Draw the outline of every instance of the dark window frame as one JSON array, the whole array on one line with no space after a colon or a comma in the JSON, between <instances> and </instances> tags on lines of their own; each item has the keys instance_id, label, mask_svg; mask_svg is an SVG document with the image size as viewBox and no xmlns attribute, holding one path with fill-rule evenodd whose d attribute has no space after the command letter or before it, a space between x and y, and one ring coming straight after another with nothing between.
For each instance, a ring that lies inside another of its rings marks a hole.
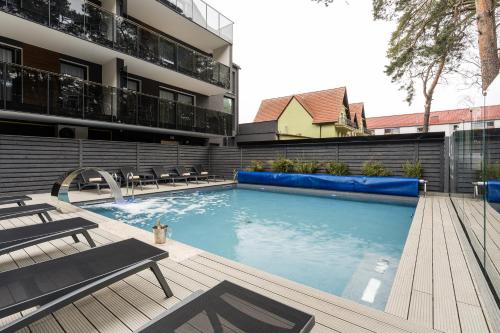
<instances>
[{"instance_id":1,"label":"dark window frame","mask_svg":"<svg viewBox=\"0 0 500 333\"><path fill-rule=\"evenodd\" d=\"M69 60L61 58L59 61L59 70L60 74L71 76L72 75L62 73L61 68L62 70L62 64L65 64L70 66L79 67L84 69L84 76L83 80L87 81L88 80L89 80L90 69L88 65ZM83 78L78 78L81 79Z\"/></svg>"}]
</instances>

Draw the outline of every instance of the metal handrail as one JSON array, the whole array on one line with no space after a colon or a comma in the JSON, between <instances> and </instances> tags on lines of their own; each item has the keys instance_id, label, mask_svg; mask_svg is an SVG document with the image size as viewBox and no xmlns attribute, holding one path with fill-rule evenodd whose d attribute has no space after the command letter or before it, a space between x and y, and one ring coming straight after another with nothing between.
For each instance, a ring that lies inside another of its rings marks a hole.
<instances>
[{"instance_id":1,"label":"metal handrail","mask_svg":"<svg viewBox=\"0 0 500 333\"><path fill-rule=\"evenodd\" d=\"M126 174L126 195L130 194L129 193L129 179L132 177L134 177L134 174L131 172L130 172ZM132 199L134 199L134 182L132 178L131 185Z\"/></svg>"}]
</instances>

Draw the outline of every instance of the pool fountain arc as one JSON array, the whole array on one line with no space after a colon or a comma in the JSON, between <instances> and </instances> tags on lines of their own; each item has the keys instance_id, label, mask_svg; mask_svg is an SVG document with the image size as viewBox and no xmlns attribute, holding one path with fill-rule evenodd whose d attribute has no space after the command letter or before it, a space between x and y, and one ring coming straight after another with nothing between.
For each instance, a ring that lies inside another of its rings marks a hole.
<instances>
[{"instance_id":1,"label":"pool fountain arc","mask_svg":"<svg viewBox=\"0 0 500 333\"><path fill-rule=\"evenodd\" d=\"M72 182L80 175L84 172L89 171L94 171L98 173L106 182L110 186L111 193L115 200L116 204L122 204L126 202L123 197L120 186L117 183L111 174L103 169L95 167L82 167L68 172L57 181L53 186L51 191L51 195L61 201L65 202L70 203L68 193Z\"/></svg>"}]
</instances>

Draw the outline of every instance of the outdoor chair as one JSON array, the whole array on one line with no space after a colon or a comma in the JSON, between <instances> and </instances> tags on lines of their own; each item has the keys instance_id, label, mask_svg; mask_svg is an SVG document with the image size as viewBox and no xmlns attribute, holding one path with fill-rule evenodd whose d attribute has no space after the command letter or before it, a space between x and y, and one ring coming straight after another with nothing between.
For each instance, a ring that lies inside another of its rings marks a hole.
<instances>
[{"instance_id":1,"label":"outdoor chair","mask_svg":"<svg viewBox=\"0 0 500 333\"><path fill-rule=\"evenodd\" d=\"M201 332L248 332L271 333L301 333L310 332L315 322L313 316L227 281L223 282L205 292L196 292L135 332L146 333Z\"/></svg>"},{"instance_id":2,"label":"outdoor chair","mask_svg":"<svg viewBox=\"0 0 500 333\"><path fill-rule=\"evenodd\" d=\"M215 183L217 180L217 178L222 179L222 181L226 181L225 176L223 176L217 175L209 172L207 168L205 168L201 165L195 165L194 167L193 165L193 170L198 174L206 176L213 180Z\"/></svg>"},{"instance_id":3,"label":"outdoor chair","mask_svg":"<svg viewBox=\"0 0 500 333\"><path fill-rule=\"evenodd\" d=\"M85 188L90 187L96 187L99 194L100 194L100 189L103 187L110 187L107 183L103 178L97 171L93 170L89 170L82 172L78 181L77 184L79 191L80 191Z\"/></svg>"},{"instance_id":4,"label":"outdoor chair","mask_svg":"<svg viewBox=\"0 0 500 333\"><path fill-rule=\"evenodd\" d=\"M24 195L21 195L17 196L8 196L0 197L0 205L13 204L15 203L16 204L19 206L25 206L25 202L28 201L32 200L32 198Z\"/></svg>"},{"instance_id":5,"label":"outdoor chair","mask_svg":"<svg viewBox=\"0 0 500 333\"><path fill-rule=\"evenodd\" d=\"M130 182L132 185L137 184L140 186L141 190L143 190L143 185L150 184L155 184L158 190L159 188L158 181L153 175L147 174L141 174L133 167L121 167L120 171L127 187Z\"/></svg>"},{"instance_id":6,"label":"outdoor chair","mask_svg":"<svg viewBox=\"0 0 500 333\"><path fill-rule=\"evenodd\" d=\"M37 224L1 230L0 231L0 255L6 254L23 248L61 238L71 236L76 243L80 241L76 235L80 234L85 238L91 247L95 247L95 244L87 231L98 227L98 225L83 218L78 217L56 221L51 223Z\"/></svg>"},{"instance_id":7,"label":"outdoor chair","mask_svg":"<svg viewBox=\"0 0 500 333\"><path fill-rule=\"evenodd\" d=\"M206 180L209 184L211 176L207 174L199 172L198 171L194 166L191 166L183 168L192 175L196 176L198 180Z\"/></svg>"},{"instance_id":8,"label":"outdoor chair","mask_svg":"<svg viewBox=\"0 0 500 333\"><path fill-rule=\"evenodd\" d=\"M37 306L40 307L5 325L0 327L1 333L12 333L17 331L61 308L112 284L146 269L151 269L167 297L174 296L158 267L157 261L168 257L168 253L158 248L139 241L135 239L126 240L98 247L74 254L8 271L0 273L0 319Z\"/></svg>"},{"instance_id":9,"label":"outdoor chair","mask_svg":"<svg viewBox=\"0 0 500 333\"><path fill-rule=\"evenodd\" d=\"M186 169L185 167L178 166L174 168L178 176L188 177L187 178L187 180L190 181L195 181L197 185L199 183L198 180L199 180L198 176Z\"/></svg>"},{"instance_id":10,"label":"outdoor chair","mask_svg":"<svg viewBox=\"0 0 500 333\"><path fill-rule=\"evenodd\" d=\"M49 204L43 203L44 204L27 205L16 207L0 208L0 220L10 219L15 218L36 215L38 215L42 222L45 223L53 220L47 212L55 210L58 208Z\"/></svg>"},{"instance_id":11,"label":"outdoor chair","mask_svg":"<svg viewBox=\"0 0 500 333\"><path fill-rule=\"evenodd\" d=\"M180 176L179 177L177 173L169 172L166 168L162 167L153 167L152 170L153 173L155 178L160 182L160 181L171 182L172 186L176 186L175 180L176 181L185 181L186 185L188 185L188 178L186 177Z\"/></svg>"}]
</instances>

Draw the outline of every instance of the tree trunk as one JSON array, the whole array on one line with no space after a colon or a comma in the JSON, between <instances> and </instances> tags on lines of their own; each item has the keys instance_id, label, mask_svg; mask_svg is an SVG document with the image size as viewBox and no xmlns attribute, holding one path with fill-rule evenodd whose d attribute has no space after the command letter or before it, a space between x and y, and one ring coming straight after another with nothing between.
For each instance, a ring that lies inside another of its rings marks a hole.
<instances>
[{"instance_id":1,"label":"tree trunk","mask_svg":"<svg viewBox=\"0 0 500 333\"><path fill-rule=\"evenodd\" d=\"M500 62L498 54L496 32L495 18L493 4L493 0L475 0L476 6L479 51L481 67L482 85L483 91L485 91L498 74L500 69Z\"/></svg>"},{"instance_id":2,"label":"tree trunk","mask_svg":"<svg viewBox=\"0 0 500 333\"><path fill-rule=\"evenodd\" d=\"M430 115L431 109L432 97L427 97L425 102L424 111L424 116L423 131L424 133L428 133L429 131L429 125Z\"/></svg>"}]
</instances>

